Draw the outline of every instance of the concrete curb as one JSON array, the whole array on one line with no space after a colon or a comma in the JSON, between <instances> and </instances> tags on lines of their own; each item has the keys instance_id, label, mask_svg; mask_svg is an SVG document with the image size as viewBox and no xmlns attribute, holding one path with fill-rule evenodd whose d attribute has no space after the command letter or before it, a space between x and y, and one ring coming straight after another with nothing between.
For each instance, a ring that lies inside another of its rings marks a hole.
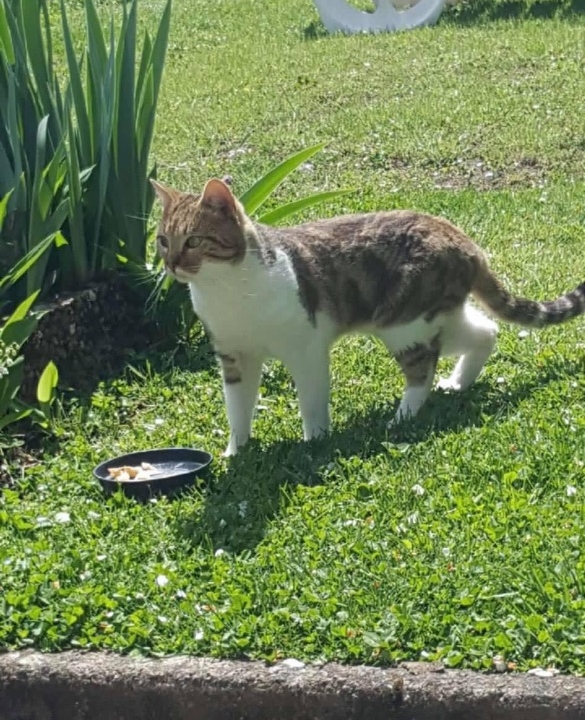
<instances>
[{"instance_id":1,"label":"concrete curb","mask_svg":"<svg viewBox=\"0 0 585 720\"><path fill-rule=\"evenodd\" d=\"M585 718L585 679L566 676L544 678L517 674L505 675L485 675L464 671L444 671L418 663L407 663L399 669L342 666L333 664L295 668L284 665L267 666L259 662L238 662L179 657L158 660L123 657L114 654L70 652L50 655L27 651L0 655L0 720L339 720L574 720Z\"/></svg>"}]
</instances>

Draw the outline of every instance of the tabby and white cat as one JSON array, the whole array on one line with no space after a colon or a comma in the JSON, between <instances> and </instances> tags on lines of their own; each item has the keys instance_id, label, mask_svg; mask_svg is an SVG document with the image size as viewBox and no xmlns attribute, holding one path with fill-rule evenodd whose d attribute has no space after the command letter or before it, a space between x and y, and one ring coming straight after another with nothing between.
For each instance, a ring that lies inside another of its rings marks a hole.
<instances>
[{"instance_id":1,"label":"tabby and white cat","mask_svg":"<svg viewBox=\"0 0 585 720\"><path fill-rule=\"evenodd\" d=\"M406 378L406 388L396 415L397 420L417 414L430 392L439 355L459 357L451 377L439 382L439 388L462 391L476 379L495 344L497 325L468 302L471 295L494 315L508 322L536 328L564 322L585 312L585 283L554 301L537 302L512 296L490 271L484 253L460 230L444 219L406 210L343 216L282 228L268 227L251 221L225 182L212 178L200 195L180 192L152 181L164 209L157 237L158 250L170 275L189 286L194 309L210 336L221 365L230 434L226 455L234 455L250 436L263 361L270 357L279 359L291 371L298 393L305 440L317 437L329 431L329 357L331 344L344 333L356 332L376 335L396 358Z\"/></svg>"}]
</instances>

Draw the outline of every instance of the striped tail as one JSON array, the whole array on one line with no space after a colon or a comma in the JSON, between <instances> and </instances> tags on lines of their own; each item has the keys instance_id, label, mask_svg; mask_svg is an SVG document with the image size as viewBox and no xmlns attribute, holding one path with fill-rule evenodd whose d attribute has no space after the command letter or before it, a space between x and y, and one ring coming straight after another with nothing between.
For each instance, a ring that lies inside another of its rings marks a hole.
<instances>
[{"instance_id":1,"label":"striped tail","mask_svg":"<svg viewBox=\"0 0 585 720\"><path fill-rule=\"evenodd\" d=\"M476 299L496 316L505 321L527 327L540 328L565 322L585 313L585 282L581 283L576 289L563 295L555 300L541 302L515 297L505 289L498 279L494 276L486 264L482 264L471 292Z\"/></svg>"}]
</instances>

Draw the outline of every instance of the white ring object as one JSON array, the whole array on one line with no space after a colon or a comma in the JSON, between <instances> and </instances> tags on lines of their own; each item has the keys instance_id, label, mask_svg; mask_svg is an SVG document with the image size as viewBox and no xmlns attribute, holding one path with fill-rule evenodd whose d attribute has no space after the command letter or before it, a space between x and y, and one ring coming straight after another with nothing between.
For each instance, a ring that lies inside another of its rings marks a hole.
<instances>
[{"instance_id":1,"label":"white ring object","mask_svg":"<svg viewBox=\"0 0 585 720\"><path fill-rule=\"evenodd\" d=\"M395 4L390 0L373 0L376 7L375 12L364 12L354 7L344 0L313 0L322 21L327 30L331 33L340 31L346 33L395 31L411 29L417 27L435 24L440 17L447 0L420 0L416 4L411 5L412 0L395 0ZM396 6L406 9L400 11L396 10Z\"/></svg>"}]
</instances>

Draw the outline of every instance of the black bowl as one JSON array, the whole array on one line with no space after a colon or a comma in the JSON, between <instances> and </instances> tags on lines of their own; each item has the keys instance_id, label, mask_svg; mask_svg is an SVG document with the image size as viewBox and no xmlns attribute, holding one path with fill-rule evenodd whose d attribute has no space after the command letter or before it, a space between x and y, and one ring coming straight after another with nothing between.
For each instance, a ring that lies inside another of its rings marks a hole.
<instances>
[{"instance_id":1,"label":"black bowl","mask_svg":"<svg viewBox=\"0 0 585 720\"><path fill-rule=\"evenodd\" d=\"M126 495L140 499L147 499L158 494L173 495L184 488L195 484L197 477L203 475L212 461L212 456L205 451L187 448L165 448L133 452L107 460L99 465L93 470L93 474L107 494L111 494L121 488ZM149 463L159 471L147 480L120 480L113 478L109 475L108 468L124 466L138 466L143 462Z\"/></svg>"}]
</instances>

